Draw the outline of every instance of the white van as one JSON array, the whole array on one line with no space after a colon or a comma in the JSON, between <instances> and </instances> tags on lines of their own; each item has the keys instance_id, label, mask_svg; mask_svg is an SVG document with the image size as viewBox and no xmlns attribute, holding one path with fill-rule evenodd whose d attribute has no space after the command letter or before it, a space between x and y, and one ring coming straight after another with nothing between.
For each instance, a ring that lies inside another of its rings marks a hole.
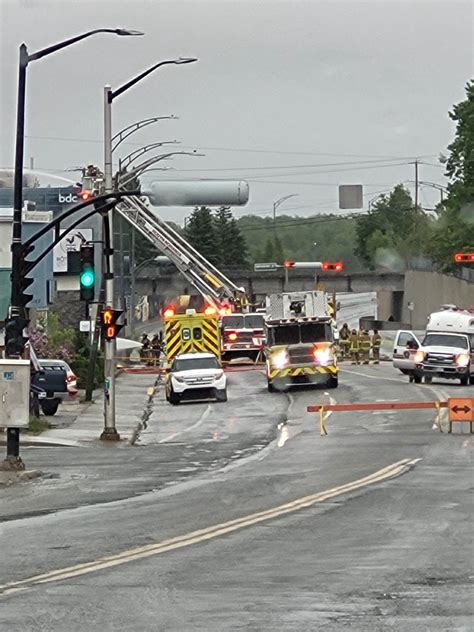
<instances>
[{"instance_id":1,"label":"white van","mask_svg":"<svg viewBox=\"0 0 474 632\"><path fill-rule=\"evenodd\" d=\"M426 383L431 383L433 377L440 377L446 379L459 379L462 385L474 384L474 309L464 310L452 305L445 305L438 311L429 316L425 336L420 340L413 332L405 330L398 331L395 338L393 353L393 366L410 376L410 380L420 384L423 378Z\"/></svg>"}]
</instances>

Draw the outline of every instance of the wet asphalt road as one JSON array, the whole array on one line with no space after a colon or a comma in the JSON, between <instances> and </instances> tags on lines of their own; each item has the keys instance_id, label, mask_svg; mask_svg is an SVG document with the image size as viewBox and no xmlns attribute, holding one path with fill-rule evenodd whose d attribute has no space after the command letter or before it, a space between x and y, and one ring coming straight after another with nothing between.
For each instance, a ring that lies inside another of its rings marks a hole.
<instances>
[{"instance_id":1,"label":"wet asphalt road","mask_svg":"<svg viewBox=\"0 0 474 632\"><path fill-rule=\"evenodd\" d=\"M472 439L460 425L451 436L433 429L432 411L353 413L333 413L327 420L328 437L320 437L315 417L304 412L309 403L328 402L331 395L339 402L444 399L446 395L469 395L473 389L446 382L430 385L411 385L389 366L349 367L342 372L339 390L328 393L322 388L272 396L259 389L254 406L281 406L288 419L271 444L248 459L227 459L228 466L197 470L172 485L125 499L1 523L2 559L0 583L25 580L21 591L1 595L0 630L177 630L404 630L472 630L473 539L472 534ZM147 455L150 463L159 450L170 449L168 466L173 467L173 450L195 449L200 437L215 434L218 425L219 413L209 414L185 436L162 441L177 431L173 424L141 438L144 444L126 452ZM331 492L325 500L303 508L274 511L267 518L242 520L230 528L228 523L364 477L404 459L414 462L398 477L361 487L347 494ZM27 578L80 563L91 563L87 568L48 577L43 585ZM256 387L258 376L242 373L237 378L250 389ZM38 492L45 482L28 484L28 488ZM222 443L207 441L212 454ZM108 555L122 555L113 561L97 562ZM166 545L156 546L171 538L182 538ZM194 532L219 525L207 532Z\"/></svg>"}]
</instances>

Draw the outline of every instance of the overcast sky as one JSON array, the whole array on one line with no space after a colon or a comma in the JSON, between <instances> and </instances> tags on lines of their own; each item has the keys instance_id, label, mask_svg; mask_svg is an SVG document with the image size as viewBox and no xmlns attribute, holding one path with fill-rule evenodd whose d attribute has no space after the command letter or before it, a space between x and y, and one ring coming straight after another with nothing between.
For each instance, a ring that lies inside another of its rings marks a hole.
<instances>
[{"instance_id":1,"label":"overcast sky","mask_svg":"<svg viewBox=\"0 0 474 632\"><path fill-rule=\"evenodd\" d=\"M272 203L284 195L299 194L282 205L279 212L306 215L337 210L337 184L363 183L366 204L379 192L414 179L414 166L407 163L420 158L421 181L445 183L437 157L452 139L454 127L447 115L453 104L464 98L464 87L473 70L472 2L453 0L291 1L257 0L173 1L149 0L0 0L1 108L0 168L13 164L17 77L18 47L24 40L30 52L97 27L123 27L145 31L145 37L98 35L28 66L25 165L32 156L37 170L64 176L63 170L76 165L104 163L101 139L103 133L102 96L104 84L116 87L157 61L184 56L199 57L199 62L185 66L164 66L114 102L114 132L140 119L173 114L180 117L177 121L163 121L135 134L130 144L123 144L122 157L143 144L177 139L181 150L199 149L206 157L175 156L168 173L154 172L149 178L210 177L247 179L250 184L250 203L235 213L271 213ZM420 200L428 208L438 200L438 192L422 186ZM163 217L180 221L190 209L163 209Z\"/></svg>"}]
</instances>

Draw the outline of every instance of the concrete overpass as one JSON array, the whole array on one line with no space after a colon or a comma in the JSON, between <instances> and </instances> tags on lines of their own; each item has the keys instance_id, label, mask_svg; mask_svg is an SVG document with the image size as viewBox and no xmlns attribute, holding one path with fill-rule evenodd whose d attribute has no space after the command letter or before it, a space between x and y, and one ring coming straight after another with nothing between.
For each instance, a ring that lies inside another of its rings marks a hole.
<instances>
[{"instance_id":1,"label":"concrete overpass","mask_svg":"<svg viewBox=\"0 0 474 632\"><path fill-rule=\"evenodd\" d=\"M263 299L266 294L284 291L313 290L319 285L329 292L377 292L378 300L378 318L384 321L391 317L395 320L410 323L417 328L423 328L426 322L427 315L444 303L451 303L465 307L474 307L474 279L472 274L464 278L440 273L433 270L410 270L403 272L378 271L351 273L324 273L301 269L290 269L286 287L284 271L256 272L252 270L236 269L221 270L238 286L243 286L253 301L257 302ZM179 294L193 292L193 289L172 265L159 266L151 264L141 270L135 282L135 289L138 294L152 296L157 304L164 304L170 299Z\"/></svg>"}]
</instances>

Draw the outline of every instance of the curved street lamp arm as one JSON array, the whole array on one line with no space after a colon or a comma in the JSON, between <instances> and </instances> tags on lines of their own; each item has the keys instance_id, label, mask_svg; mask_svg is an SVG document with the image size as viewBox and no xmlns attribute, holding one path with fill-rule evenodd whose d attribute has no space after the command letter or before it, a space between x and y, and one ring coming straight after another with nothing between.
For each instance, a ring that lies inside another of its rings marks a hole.
<instances>
[{"instance_id":1,"label":"curved street lamp arm","mask_svg":"<svg viewBox=\"0 0 474 632\"><path fill-rule=\"evenodd\" d=\"M174 60L167 60L159 62L140 74L130 80L115 90L109 93L109 102L111 102L116 98L157 69L158 68L164 65L173 64L178 64L176 65L191 63L197 61L197 58L179 58Z\"/></svg>"},{"instance_id":2,"label":"curved street lamp arm","mask_svg":"<svg viewBox=\"0 0 474 632\"><path fill-rule=\"evenodd\" d=\"M154 117L147 119L134 123L126 127L117 133L112 137L112 142L118 141L112 146L112 152L116 150L119 145L127 138L137 131L153 123L157 122L161 120L170 119L176 120L180 117L173 115L168 115L170 116Z\"/></svg>"},{"instance_id":3,"label":"curved street lamp arm","mask_svg":"<svg viewBox=\"0 0 474 632\"><path fill-rule=\"evenodd\" d=\"M179 144L179 141L175 140L171 141L167 141L159 142L147 145L136 150L127 155L124 159L119 160L119 171L122 171L122 169L127 169L129 165L142 155L155 148L170 144Z\"/></svg>"},{"instance_id":4,"label":"curved street lamp arm","mask_svg":"<svg viewBox=\"0 0 474 632\"><path fill-rule=\"evenodd\" d=\"M101 29L95 29L45 48L28 55L27 61L34 61L53 53L59 50L82 40L98 33L109 33L124 36L135 36L144 35L143 32L125 29L113 29L103 28Z\"/></svg>"},{"instance_id":5,"label":"curved street lamp arm","mask_svg":"<svg viewBox=\"0 0 474 632\"><path fill-rule=\"evenodd\" d=\"M150 166L162 160L164 160L175 155L203 156L204 154L193 153L184 151L177 152L172 152L165 154L155 156L145 161L127 173L127 177L123 180L118 183L122 187L126 186L127 183L131 181L138 176Z\"/></svg>"}]
</instances>

